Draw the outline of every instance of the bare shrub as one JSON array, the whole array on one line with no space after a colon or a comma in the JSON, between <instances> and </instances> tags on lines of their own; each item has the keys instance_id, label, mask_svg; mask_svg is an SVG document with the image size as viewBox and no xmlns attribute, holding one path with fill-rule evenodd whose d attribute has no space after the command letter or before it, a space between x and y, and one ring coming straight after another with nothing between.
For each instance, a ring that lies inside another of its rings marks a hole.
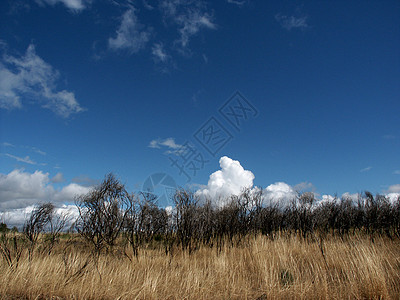
<instances>
[{"instance_id":1,"label":"bare shrub","mask_svg":"<svg viewBox=\"0 0 400 300\"><path fill-rule=\"evenodd\" d=\"M25 223L23 227L23 232L29 243L28 249L29 255L30 260L32 258L33 252L38 241L39 235L44 231L47 224L51 221L54 209L54 204L50 203L39 204L36 208L34 208L29 218Z\"/></svg>"},{"instance_id":2,"label":"bare shrub","mask_svg":"<svg viewBox=\"0 0 400 300\"><path fill-rule=\"evenodd\" d=\"M126 217L130 209L131 202L129 196L123 184L110 172L105 178L101 184L92 189L89 193L78 198L76 202L79 212L79 216L76 222L75 227L80 235L94 247L94 253L99 254L102 249L107 248L111 250L115 243L125 222Z\"/></svg>"}]
</instances>

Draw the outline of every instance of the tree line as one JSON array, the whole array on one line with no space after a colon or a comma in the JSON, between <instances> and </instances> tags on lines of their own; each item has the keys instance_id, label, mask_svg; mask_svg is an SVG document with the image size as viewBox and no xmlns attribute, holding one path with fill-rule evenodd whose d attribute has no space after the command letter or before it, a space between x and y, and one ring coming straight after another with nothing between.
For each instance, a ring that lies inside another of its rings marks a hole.
<instances>
[{"instance_id":1,"label":"tree line","mask_svg":"<svg viewBox=\"0 0 400 300\"><path fill-rule=\"evenodd\" d=\"M275 234L283 232L299 235L304 238L329 234L342 236L360 231L370 235L385 235L390 238L400 238L400 197L393 202L383 195L374 195L367 191L355 201L349 197L318 203L313 192L299 193L288 205L264 204L262 190L244 189L240 195L231 195L222 207L214 205L215 199L200 200L193 191L178 188L172 198L174 205L172 212L157 206L156 201L157 197L149 193L129 194L125 188L113 174L108 174L102 183L87 194L78 198L76 202L79 212L79 216L74 225L75 230L98 252L114 247L119 237L123 237L137 255L140 248L156 239L161 240L168 254L175 246L192 252L202 245L221 247L223 243L237 244L247 236L261 234L273 238Z\"/></svg>"},{"instance_id":2,"label":"tree line","mask_svg":"<svg viewBox=\"0 0 400 300\"><path fill-rule=\"evenodd\" d=\"M103 181L88 193L77 198L75 202L79 213L78 217L69 229L76 232L91 248L94 254L99 254L103 251L111 251L118 244L122 244L131 248L134 256L139 255L140 249L155 241L164 248L167 254L178 248L192 252L204 245L221 248L223 244L239 245L245 238L260 234L273 238L277 233L296 234L305 239L325 236L329 234L343 237L349 234L359 232L369 234L373 240L374 235L384 235L390 238L400 238L400 197L393 202L383 195L374 195L366 191L355 201L347 196L318 204L314 194L309 192L300 193L288 204L264 204L262 190L245 189L238 195L233 195L224 200L225 206L214 205L216 199L200 200L193 191L178 188L172 198L174 206L170 212L156 204L157 197L150 193L128 193L123 184L112 174L107 174ZM30 258L43 232L45 245L41 250L50 253L70 220L70 215L57 213L54 205L50 203L38 204L23 226L21 235L10 239L6 237L7 230L3 230L0 240L0 251L10 266L17 264L23 248L27 249ZM17 241L23 237L23 247Z\"/></svg>"}]
</instances>

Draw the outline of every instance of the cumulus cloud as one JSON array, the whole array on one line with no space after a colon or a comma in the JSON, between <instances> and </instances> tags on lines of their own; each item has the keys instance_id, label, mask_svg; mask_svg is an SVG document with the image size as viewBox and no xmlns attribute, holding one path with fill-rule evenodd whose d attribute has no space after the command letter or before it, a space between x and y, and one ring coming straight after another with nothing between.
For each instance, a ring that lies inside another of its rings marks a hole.
<instances>
[{"instance_id":1,"label":"cumulus cloud","mask_svg":"<svg viewBox=\"0 0 400 300\"><path fill-rule=\"evenodd\" d=\"M269 205L269 204L274 205L284 206L289 205L291 201L295 199L297 195L296 190L291 186L286 183L282 182L278 182L268 186L268 187L264 189L263 194L263 200L264 204Z\"/></svg>"},{"instance_id":2,"label":"cumulus cloud","mask_svg":"<svg viewBox=\"0 0 400 300\"><path fill-rule=\"evenodd\" d=\"M0 221L6 223L9 228L15 226L21 229L24 223L29 217L35 207L33 204L24 208L13 209L5 212L0 212ZM74 205L65 205L65 204L55 209L55 213L59 215L68 215L68 222L67 226L70 226L76 220L79 215L78 208Z\"/></svg>"},{"instance_id":3,"label":"cumulus cloud","mask_svg":"<svg viewBox=\"0 0 400 300\"><path fill-rule=\"evenodd\" d=\"M386 192L386 196L389 200L392 203L396 202L399 198L400 200L400 184L394 184L396 185L391 185Z\"/></svg>"},{"instance_id":4,"label":"cumulus cloud","mask_svg":"<svg viewBox=\"0 0 400 300\"><path fill-rule=\"evenodd\" d=\"M390 193L386 194L386 196L388 199L392 204L399 200L400 198L400 193Z\"/></svg>"},{"instance_id":5,"label":"cumulus cloud","mask_svg":"<svg viewBox=\"0 0 400 300\"><path fill-rule=\"evenodd\" d=\"M135 8L131 6L130 8L126 10L122 16L121 23L115 34L115 37L109 38L108 43L109 48L114 51L121 50L126 50L133 54L137 52L145 47L150 38L151 29L144 29L144 27L139 21L135 12Z\"/></svg>"},{"instance_id":6,"label":"cumulus cloud","mask_svg":"<svg viewBox=\"0 0 400 300\"><path fill-rule=\"evenodd\" d=\"M389 186L388 190L386 191L389 193L400 193L400 184L397 184Z\"/></svg>"},{"instance_id":7,"label":"cumulus cloud","mask_svg":"<svg viewBox=\"0 0 400 300\"><path fill-rule=\"evenodd\" d=\"M351 200L353 203L357 203L360 198L360 194L356 193L351 194L348 192L342 194L341 198L347 200Z\"/></svg>"},{"instance_id":8,"label":"cumulus cloud","mask_svg":"<svg viewBox=\"0 0 400 300\"><path fill-rule=\"evenodd\" d=\"M37 55L35 50L35 46L30 44L24 56L19 58L7 55L3 55L0 65L0 108L11 110L23 107L21 98L26 97L36 100L43 107L51 110L61 116L67 118L72 114L84 111L77 101L75 97L74 93L64 90L56 91L56 82L59 76L59 72Z\"/></svg>"},{"instance_id":9,"label":"cumulus cloud","mask_svg":"<svg viewBox=\"0 0 400 300\"><path fill-rule=\"evenodd\" d=\"M52 202L57 205L63 203L73 202L75 196L86 193L91 189L88 187L84 187L78 184L72 183L60 189L54 188L48 174L41 171L36 171L33 173L25 172L24 170L16 169L7 174L0 174L0 211L3 211L13 209L20 209L42 202Z\"/></svg>"},{"instance_id":10,"label":"cumulus cloud","mask_svg":"<svg viewBox=\"0 0 400 300\"><path fill-rule=\"evenodd\" d=\"M277 182L268 186L268 187L261 191L259 187L252 185L255 177L252 172L243 168L239 161L233 160L226 156L220 158L220 167L221 169L211 174L207 185L199 189L196 194L201 200L210 199L216 205L221 207L229 203L228 197L232 195L239 196L244 189L250 189L250 193L254 194L260 192L261 192L262 200L264 205L277 205L281 207L288 205L296 198L297 192L293 187L283 182ZM307 188L314 188L311 183L301 183L296 187Z\"/></svg>"},{"instance_id":11,"label":"cumulus cloud","mask_svg":"<svg viewBox=\"0 0 400 300\"><path fill-rule=\"evenodd\" d=\"M276 21L285 29L289 31L293 29L304 29L308 27L307 21L308 17L306 16L297 17L293 16L289 16L278 14L275 17Z\"/></svg>"},{"instance_id":12,"label":"cumulus cloud","mask_svg":"<svg viewBox=\"0 0 400 300\"><path fill-rule=\"evenodd\" d=\"M208 183L206 187L201 189L196 192L196 195L203 199L208 199L219 202L216 205L223 206L226 202L226 198L232 195L239 195L244 188L252 188L253 186L254 174L250 171L244 169L241 165L239 161L233 160L226 156L222 156L219 161L221 170L216 171L210 175Z\"/></svg>"},{"instance_id":13,"label":"cumulus cloud","mask_svg":"<svg viewBox=\"0 0 400 300\"><path fill-rule=\"evenodd\" d=\"M356 205L359 200L364 200L361 194L344 192L341 197L334 196L327 194L321 196L315 192L316 188L312 183L307 182L303 182L296 185L292 186L284 182L277 182L269 185L263 190L256 186L252 186L255 177L252 172L243 168L239 162L226 156L220 158L220 169L209 176L208 184L204 186L199 185L196 195L201 200L211 200L215 206L222 207L229 203L229 197L233 195L239 196L244 189L249 189L250 194L261 193L263 205L268 206L273 205L281 208L291 204L293 200L296 200L299 195L305 192L313 194L316 200L314 204L316 206L329 202L334 202L338 203L342 200L349 200ZM382 193L392 204L400 198L400 184L390 185L387 190Z\"/></svg>"},{"instance_id":14,"label":"cumulus cloud","mask_svg":"<svg viewBox=\"0 0 400 300\"><path fill-rule=\"evenodd\" d=\"M316 204L319 205L326 203L336 203L341 200L339 199L338 198L331 195L328 195L326 194L321 196L323 197L318 201L317 202Z\"/></svg>"},{"instance_id":15,"label":"cumulus cloud","mask_svg":"<svg viewBox=\"0 0 400 300\"><path fill-rule=\"evenodd\" d=\"M53 6L57 4L62 4L72 11L77 12L81 11L87 7L87 5L92 1L80 0L36 0L36 2L40 5L48 4Z\"/></svg>"}]
</instances>

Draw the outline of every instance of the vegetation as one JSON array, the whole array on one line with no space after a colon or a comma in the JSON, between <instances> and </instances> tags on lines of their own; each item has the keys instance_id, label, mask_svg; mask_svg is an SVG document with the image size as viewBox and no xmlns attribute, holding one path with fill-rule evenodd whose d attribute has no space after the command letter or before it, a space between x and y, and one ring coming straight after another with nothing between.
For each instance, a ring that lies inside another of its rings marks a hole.
<instances>
[{"instance_id":1,"label":"vegetation","mask_svg":"<svg viewBox=\"0 0 400 300\"><path fill-rule=\"evenodd\" d=\"M238 196L232 196L224 207L218 207L210 201L200 202L194 193L186 190L177 190L173 198L175 206L171 213L157 206L151 193L129 194L113 174L109 174L99 186L76 200L79 216L72 228L75 233L61 233L68 222L68 216L56 214L53 204L47 203L38 205L24 225L22 233L3 229L0 234L0 298L47 298L58 297L68 299L133 299L262 299L311 298L398 299L400 294L400 198L392 204L386 197L365 192L356 202L346 198L329 201L316 205L314 195L310 193L299 194L288 206L264 205L261 192L247 189Z\"/></svg>"}]
</instances>

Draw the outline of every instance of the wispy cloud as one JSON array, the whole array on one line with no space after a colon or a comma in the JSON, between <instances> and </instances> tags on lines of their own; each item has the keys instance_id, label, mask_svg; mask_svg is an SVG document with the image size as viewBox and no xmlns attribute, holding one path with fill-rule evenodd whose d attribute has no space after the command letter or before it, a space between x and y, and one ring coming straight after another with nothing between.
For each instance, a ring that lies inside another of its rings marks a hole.
<instances>
[{"instance_id":1,"label":"wispy cloud","mask_svg":"<svg viewBox=\"0 0 400 300\"><path fill-rule=\"evenodd\" d=\"M152 140L147 147L159 149L166 148L165 154L173 154L178 155L183 153L186 149L185 145L181 145L176 143L174 138L168 138L164 139L158 139Z\"/></svg>"},{"instance_id":2,"label":"wispy cloud","mask_svg":"<svg viewBox=\"0 0 400 300\"><path fill-rule=\"evenodd\" d=\"M164 63L168 61L169 60L169 56L166 52L162 43L155 43L152 48L152 54L155 61L156 62L160 62Z\"/></svg>"},{"instance_id":3,"label":"wispy cloud","mask_svg":"<svg viewBox=\"0 0 400 300\"><path fill-rule=\"evenodd\" d=\"M30 146L17 146L7 142L3 142L1 145L5 147L18 148L27 149L31 151L29 152L34 152L36 153L44 156L48 154L47 153L43 151L36 147Z\"/></svg>"},{"instance_id":4,"label":"wispy cloud","mask_svg":"<svg viewBox=\"0 0 400 300\"><path fill-rule=\"evenodd\" d=\"M275 17L276 21L285 29L289 31L293 29L304 29L310 26L308 24L307 21L308 17L306 16L297 17L293 16L288 16L280 14L276 14Z\"/></svg>"},{"instance_id":5,"label":"wispy cloud","mask_svg":"<svg viewBox=\"0 0 400 300\"><path fill-rule=\"evenodd\" d=\"M396 170L392 172L394 173L392 174L400 175L400 170Z\"/></svg>"},{"instance_id":6,"label":"wispy cloud","mask_svg":"<svg viewBox=\"0 0 400 300\"><path fill-rule=\"evenodd\" d=\"M32 147L32 150L37 153L41 155L46 155L47 153L35 147Z\"/></svg>"},{"instance_id":7,"label":"wispy cloud","mask_svg":"<svg viewBox=\"0 0 400 300\"><path fill-rule=\"evenodd\" d=\"M390 134L386 134L381 137L384 139L389 140L393 140L397 138L395 135Z\"/></svg>"},{"instance_id":8,"label":"wispy cloud","mask_svg":"<svg viewBox=\"0 0 400 300\"><path fill-rule=\"evenodd\" d=\"M12 144L7 142L3 142L2 145L5 147L16 147Z\"/></svg>"},{"instance_id":9,"label":"wispy cloud","mask_svg":"<svg viewBox=\"0 0 400 300\"><path fill-rule=\"evenodd\" d=\"M25 148L30 150L36 153L44 156L48 154L47 153L43 151L36 147L28 146L22 146L22 148Z\"/></svg>"},{"instance_id":10,"label":"wispy cloud","mask_svg":"<svg viewBox=\"0 0 400 300\"><path fill-rule=\"evenodd\" d=\"M296 184L293 188L293 190L300 193L307 192L315 192L316 189L314 185L310 182L302 182L298 184Z\"/></svg>"},{"instance_id":11,"label":"wispy cloud","mask_svg":"<svg viewBox=\"0 0 400 300\"><path fill-rule=\"evenodd\" d=\"M174 42L185 49L188 45L190 38L198 33L202 29L216 29L216 26L212 12L208 11L204 2L200 1L169 0L165 0L160 3L160 8L164 15L165 19L177 25L180 38Z\"/></svg>"},{"instance_id":12,"label":"wispy cloud","mask_svg":"<svg viewBox=\"0 0 400 300\"><path fill-rule=\"evenodd\" d=\"M37 163L35 161L31 160L29 156L21 157L9 154L10 153L5 153L4 155L14 159L20 162L26 163L29 164L36 165Z\"/></svg>"},{"instance_id":13,"label":"wispy cloud","mask_svg":"<svg viewBox=\"0 0 400 300\"><path fill-rule=\"evenodd\" d=\"M366 167L360 170L360 172L367 172L371 170L372 168L373 167L370 166Z\"/></svg>"},{"instance_id":14,"label":"wispy cloud","mask_svg":"<svg viewBox=\"0 0 400 300\"><path fill-rule=\"evenodd\" d=\"M240 7L244 5L246 2L247 1L242 0L244 1L234 0L226 0L226 2L230 4L234 4Z\"/></svg>"},{"instance_id":15,"label":"wispy cloud","mask_svg":"<svg viewBox=\"0 0 400 300\"><path fill-rule=\"evenodd\" d=\"M65 90L57 91L55 87L59 76L59 72L37 55L35 50L35 46L30 44L24 56L19 58L7 55L3 55L0 65L0 108L9 110L23 107L21 99L25 96L35 100L44 107L51 110L62 117L67 118L72 114L81 112L85 110L76 100L74 93Z\"/></svg>"},{"instance_id":16,"label":"wispy cloud","mask_svg":"<svg viewBox=\"0 0 400 300\"><path fill-rule=\"evenodd\" d=\"M145 47L150 38L151 33L151 29L147 28L147 29L140 23L135 12L135 8L131 5L124 13L121 19L121 23L118 29L116 30L115 37L109 38L108 43L109 48L114 51L121 50L126 50L133 54L137 52Z\"/></svg>"},{"instance_id":17,"label":"wispy cloud","mask_svg":"<svg viewBox=\"0 0 400 300\"><path fill-rule=\"evenodd\" d=\"M150 148L161 148L161 146L165 146L167 147L175 150L182 147L182 145L176 143L174 138L168 138L164 139L160 139L152 140L149 145Z\"/></svg>"},{"instance_id":18,"label":"wispy cloud","mask_svg":"<svg viewBox=\"0 0 400 300\"><path fill-rule=\"evenodd\" d=\"M147 2L149 1L143 0L142 1L144 8L148 9L149 10L153 10L154 8L155 7L151 5Z\"/></svg>"},{"instance_id":19,"label":"wispy cloud","mask_svg":"<svg viewBox=\"0 0 400 300\"><path fill-rule=\"evenodd\" d=\"M66 6L69 9L74 12L79 12L86 8L91 1L83 0L36 0L36 2L40 5L48 4L53 6L57 4L62 4Z\"/></svg>"}]
</instances>

